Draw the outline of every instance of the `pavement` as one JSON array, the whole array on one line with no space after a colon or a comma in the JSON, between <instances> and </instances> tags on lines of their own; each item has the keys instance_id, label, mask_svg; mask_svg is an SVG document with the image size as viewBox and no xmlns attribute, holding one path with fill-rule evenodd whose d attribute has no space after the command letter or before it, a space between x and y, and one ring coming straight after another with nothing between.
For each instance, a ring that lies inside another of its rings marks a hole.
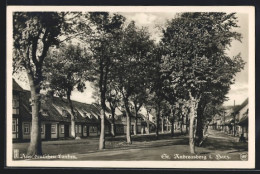
<instances>
[{"instance_id":1,"label":"pavement","mask_svg":"<svg viewBox=\"0 0 260 174\"><path fill-rule=\"evenodd\" d=\"M248 148L247 143L237 142L236 138L225 134L222 132L214 130L208 130L208 136L203 143L201 147L196 147L196 154L189 154L189 143L188 135L182 135L178 131L173 138L169 133L160 134L159 139L156 139L155 134L147 135L140 135L132 136L133 143L128 145L125 141L125 136L119 136L114 138L110 137L106 137L106 149L102 150L98 150L99 137L95 137L78 140L72 140L46 141L42 143L43 153L49 155L56 155L60 154L64 155L68 154L75 157L75 160L90 160L92 161L99 160L134 161L147 161L151 160L155 161L168 160L241 160L241 154L247 154ZM14 143L14 148L19 150L21 154L26 152L26 148L28 147L28 143Z\"/></svg>"}]
</instances>

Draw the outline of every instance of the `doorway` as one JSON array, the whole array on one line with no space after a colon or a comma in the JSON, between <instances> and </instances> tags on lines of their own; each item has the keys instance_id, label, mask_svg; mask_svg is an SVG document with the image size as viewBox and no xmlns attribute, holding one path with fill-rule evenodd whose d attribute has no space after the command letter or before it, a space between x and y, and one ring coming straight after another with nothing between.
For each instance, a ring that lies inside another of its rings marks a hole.
<instances>
[{"instance_id":1,"label":"doorway","mask_svg":"<svg viewBox=\"0 0 260 174\"><path fill-rule=\"evenodd\" d=\"M64 137L69 137L69 125L64 125Z\"/></svg>"},{"instance_id":2,"label":"doorway","mask_svg":"<svg viewBox=\"0 0 260 174\"><path fill-rule=\"evenodd\" d=\"M46 130L45 134L45 138L46 140L50 140L51 138L51 124L45 124L45 132Z\"/></svg>"}]
</instances>

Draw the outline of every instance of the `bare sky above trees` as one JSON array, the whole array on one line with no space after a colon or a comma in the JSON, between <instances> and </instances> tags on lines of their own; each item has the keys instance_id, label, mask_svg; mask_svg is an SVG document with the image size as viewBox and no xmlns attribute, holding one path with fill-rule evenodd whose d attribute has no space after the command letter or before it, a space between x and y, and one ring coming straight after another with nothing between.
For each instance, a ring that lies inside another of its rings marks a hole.
<instances>
[{"instance_id":1,"label":"bare sky above trees","mask_svg":"<svg viewBox=\"0 0 260 174\"><path fill-rule=\"evenodd\" d=\"M235 15L238 17L238 25L241 27L236 30L243 35L242 44L238 41L233 41L231 46L227 53L228 55L233 56L238 55L236 54L241 53L241 57L247 62L244 69L236 75L236 79L235 84L232 85L228 95L229 100L224 103L224 105L234 105L234 99L236 104L241 104L248 96L248 61L249 63L248 56L248 15L246 14L239 13ZM163 28L167 20L171 19L175 17L176 13L133 13L119 13L126 17L127 21L135 20L137 27L147 27L151 34L152 38L158 42L160 38L161 32L161 28ZM71 99L79 101L89 103L96 101L92 97L93 90L90 83L88 81L86 84L87 89L83 93L75 91L72 92ZM18 79L18 83L25 89L29 89L29 87L26 83L21 80L20 81L16 75L15 79ZM19 78L24 78L23 76Z\"/></svg>"}]
</instances>

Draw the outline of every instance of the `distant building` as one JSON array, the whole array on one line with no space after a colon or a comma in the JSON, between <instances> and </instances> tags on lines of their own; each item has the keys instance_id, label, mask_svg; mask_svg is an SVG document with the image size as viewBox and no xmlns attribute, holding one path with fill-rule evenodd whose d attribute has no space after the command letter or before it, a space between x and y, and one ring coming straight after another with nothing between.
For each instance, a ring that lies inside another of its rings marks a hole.
<instances>
[{"instance_id":1,"label":"distant building","mask_svg":"<svg viewBox=\"0 0 260 174\"><path fill-rule=\"evenodd\" d=\"M212 119L210 123L210 127L213 129L222 131L233 136L237 136L241 137L242 135L246 140L248 137L248 111L249 113L248 104L248 98L240 105L228 107L223 107L223 111L215 115Z\"/></svg>"},{"instance_id":2,"label":"distant building","mask_svg":"<svg viewBox=\"0 0 260 174\"><path fill-rule=\"evenodd\" d=\"M234 113L236 116L237 123L235 124L237 125L236 128L237 134L238 136L242 136L246 139L248 139L248 117L249 115L248 98L240 105L241 106L234 111Z\"/></svg>"},{"instance_id":3,"label":"distant building","mask_svg":"<svg viewBox=\"0 0 260 174\"><path fill-rule=\"evenodd\" d=\"M71 137L71 112L68 103L67 99L52 96L48 95L42 95L43 100L42 100L40 113L41 121L41 137L43 140L58 139L68 138ZM13 140L23 140L30 139L31 127L31 123L32 115L31 117L30 91L23 90L17 83L14 79L13 82L13 120L12 124ZM74 108L75 116L75 130L76 136L81 137L96 136L100 134L100 106L97 104L89 104L73 101L72 102ZM118 111L115 115L115 122L116 134L126 134L126 118L123 113ZM138 133L144 133L147 125L145 123L147 122L146 117L139 113L138 118L137 126ZM105 122L105 133L109 135L111 132L111 123L112 125L111 111L107 108L105 115L106 115ZM131 120L131 131L133 134L134 124L134 118L132 115Z\"/></svg>"}]
</instances>

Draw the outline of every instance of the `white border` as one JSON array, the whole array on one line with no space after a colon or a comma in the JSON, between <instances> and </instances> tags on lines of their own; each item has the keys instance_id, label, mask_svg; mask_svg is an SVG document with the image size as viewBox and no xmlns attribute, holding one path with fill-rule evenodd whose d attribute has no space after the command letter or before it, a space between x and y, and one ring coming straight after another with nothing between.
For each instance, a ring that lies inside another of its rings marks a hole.
<instances>
[{"instance_id":1,"label":"white border","mask_svg":"<svg viewBox=\"0 0 260 174\"><path fill-rule=\"evenodd\" d=\"M255 92L255 8L252 6L166 6L168 7L162 6L7 6L7 59L6 63L7 69L7 123L6 125L7 129L6 158L7 166L26 167L100 167L113 168L111 167L130 168L134 167L137 168L241 168L255 168ZM235 12L248 14L249 18L249 72L249 108L250 112L249 121L249 152L248 150L249 157L248 161L136 161L74 161L19 161L12 160L12 106L12 39L12 12L16 11L98 11L121 12L199 12Z\"/></svg>"}]
</instances>

